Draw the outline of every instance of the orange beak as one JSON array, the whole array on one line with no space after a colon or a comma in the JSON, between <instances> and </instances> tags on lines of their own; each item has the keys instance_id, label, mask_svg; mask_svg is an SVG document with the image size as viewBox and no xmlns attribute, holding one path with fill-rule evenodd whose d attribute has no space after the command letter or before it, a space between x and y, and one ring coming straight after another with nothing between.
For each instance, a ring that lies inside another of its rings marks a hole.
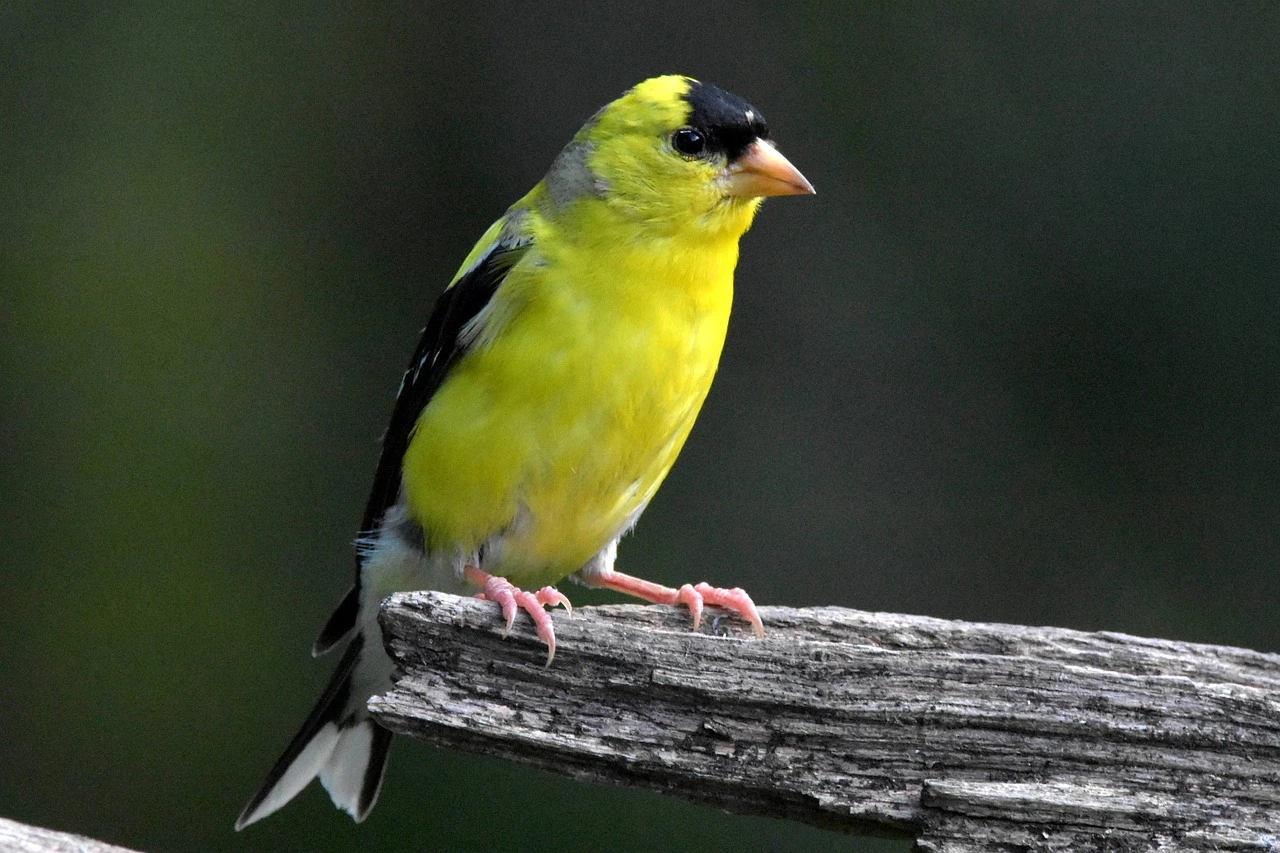
<instances>
[{"instance_id":1,"label":"orange beak","mask_svg":"<svg viewBox=\"0 0 1280 853\"><path fill-rule=\"evenodd\" d=\"M806 178L771 144L762 140L757 140L727 168L723 179L727 196L749 198L790 195L814 194L815 190Z\"/></svg>"}]
</instances>

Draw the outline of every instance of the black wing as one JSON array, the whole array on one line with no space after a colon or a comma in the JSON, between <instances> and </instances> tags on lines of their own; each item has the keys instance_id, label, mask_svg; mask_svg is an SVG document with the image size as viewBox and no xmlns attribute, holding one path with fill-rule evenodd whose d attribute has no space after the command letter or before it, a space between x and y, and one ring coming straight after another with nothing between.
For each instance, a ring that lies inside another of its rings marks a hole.
<instances>
[{"instance_id":1,"label":"black wing","mask_svg":"<svg viewBox=\"0 0 1280 853\"><path fill-rule=\"evenodd\" d=\"M500 244L439 297L412 359L404 375L389 424L382 442L383 446L359 534L362 541L376 532L386 511L396 503L400 492L402 463L414 427L423 410L443 382L452 366L466 350L458 339L462 330L488 303L511 268L529 247L526 240ZM367 552L362 547L357 549L355 583L332 614L312 648L313 656L329 650L355 626L358 615L361 568Z\"/></svg>"}]
</instances>

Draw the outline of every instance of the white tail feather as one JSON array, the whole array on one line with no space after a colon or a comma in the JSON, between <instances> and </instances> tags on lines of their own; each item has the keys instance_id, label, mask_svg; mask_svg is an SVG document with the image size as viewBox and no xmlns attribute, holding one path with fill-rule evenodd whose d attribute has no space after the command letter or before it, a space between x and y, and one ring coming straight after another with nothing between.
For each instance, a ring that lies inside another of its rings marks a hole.
<instances>
[{"instance_id":1,"label":"white tail feather","mask_svg":"<svg viewBox=\"0 0 1280 853\"><path fill-rule=\"evenodd\" d=\"M335 746L327 762L319 770L320 781L328 792L335 806L345 811L355 819L361 821L369 809L361 809L360 801L372 753L374 725L370 720L364 720L340 732Z\"/></svg>"},{"instance_id":2,"label":"white tail feather","mask_svg":"<svg viewBox=\"0 0 1280 853\"><path fill-rule=\"evenodd\" d=\"M289 766L285 772L253 810L242 814L236 824L237 831L273 813L293 799L330 761L335 748L340 743L340 733L336 723L329 723L322 727Z\"/></svg>"}]
</instances>

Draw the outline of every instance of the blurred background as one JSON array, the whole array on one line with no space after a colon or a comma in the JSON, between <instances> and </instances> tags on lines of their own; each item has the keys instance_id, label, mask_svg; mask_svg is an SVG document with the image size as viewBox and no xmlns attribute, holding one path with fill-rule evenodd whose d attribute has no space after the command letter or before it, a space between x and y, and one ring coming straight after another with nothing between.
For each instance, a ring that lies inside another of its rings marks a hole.
<instances>
[{"instance_id":1,"label":"blurred background","mask_svg":"<svg viewBox=\"0 0 1280 853\"><path fill-rule=\"evenodd\" d=\"M735 312L720 377L680 462L620 556L626 571L668 583L702 579L747 587L761 604L824 605L1123 632L1280 650L1280 453L1280 287L1280 5L1181 3L1146 12L1111 3L918 4L814 2L787 5L709 0L685 4L231 4L9 2L0 11L0 187L0 537L0 814L152 851L512 849L906 850L906 843L853 839L776 821L734 816L641 792L592 788L499 763L397 742L379 808L357 828L314 786L278 815L237 835L232 821L320 692L334 660L311 661L308 646L351 579L351 546L400 374L435 297L484 228L533 184L583 120L630 85L655 73L685 72L742 94L768 116L775 140L818 188L818 197L770 202L744 241Z\"/></svg>"}]
</instances>

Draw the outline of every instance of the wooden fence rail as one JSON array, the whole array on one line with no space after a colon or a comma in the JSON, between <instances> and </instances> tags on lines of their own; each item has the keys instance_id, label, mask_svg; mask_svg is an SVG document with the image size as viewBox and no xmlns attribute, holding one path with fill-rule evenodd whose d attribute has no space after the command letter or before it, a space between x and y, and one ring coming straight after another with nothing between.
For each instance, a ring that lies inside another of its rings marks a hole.
<instances>
[{"instance_id":1,"label":"wooden fence rail","mask_svg":"<svg viewBox=\"0 0 1280 853\"><path fill-rule=\"evenodd\" d=\"M582 780L642 786L737 812L778 816L829 828L913 837L923 851L1156 850L1280 851L1280 656L1239 649L1071 630L970 623L831 608L761 608L768 636L757 641L736 618L709 613L701 633L691 632L686 611L653 605L592 607L554 616L559 646L552 666L523 618L505 640L493 603L429 592L398 594L383 605L383 633L403 673L395 690L370 702L377 719L392 730L456 749L513 760Z\"/></svg>"}]
</instances>

